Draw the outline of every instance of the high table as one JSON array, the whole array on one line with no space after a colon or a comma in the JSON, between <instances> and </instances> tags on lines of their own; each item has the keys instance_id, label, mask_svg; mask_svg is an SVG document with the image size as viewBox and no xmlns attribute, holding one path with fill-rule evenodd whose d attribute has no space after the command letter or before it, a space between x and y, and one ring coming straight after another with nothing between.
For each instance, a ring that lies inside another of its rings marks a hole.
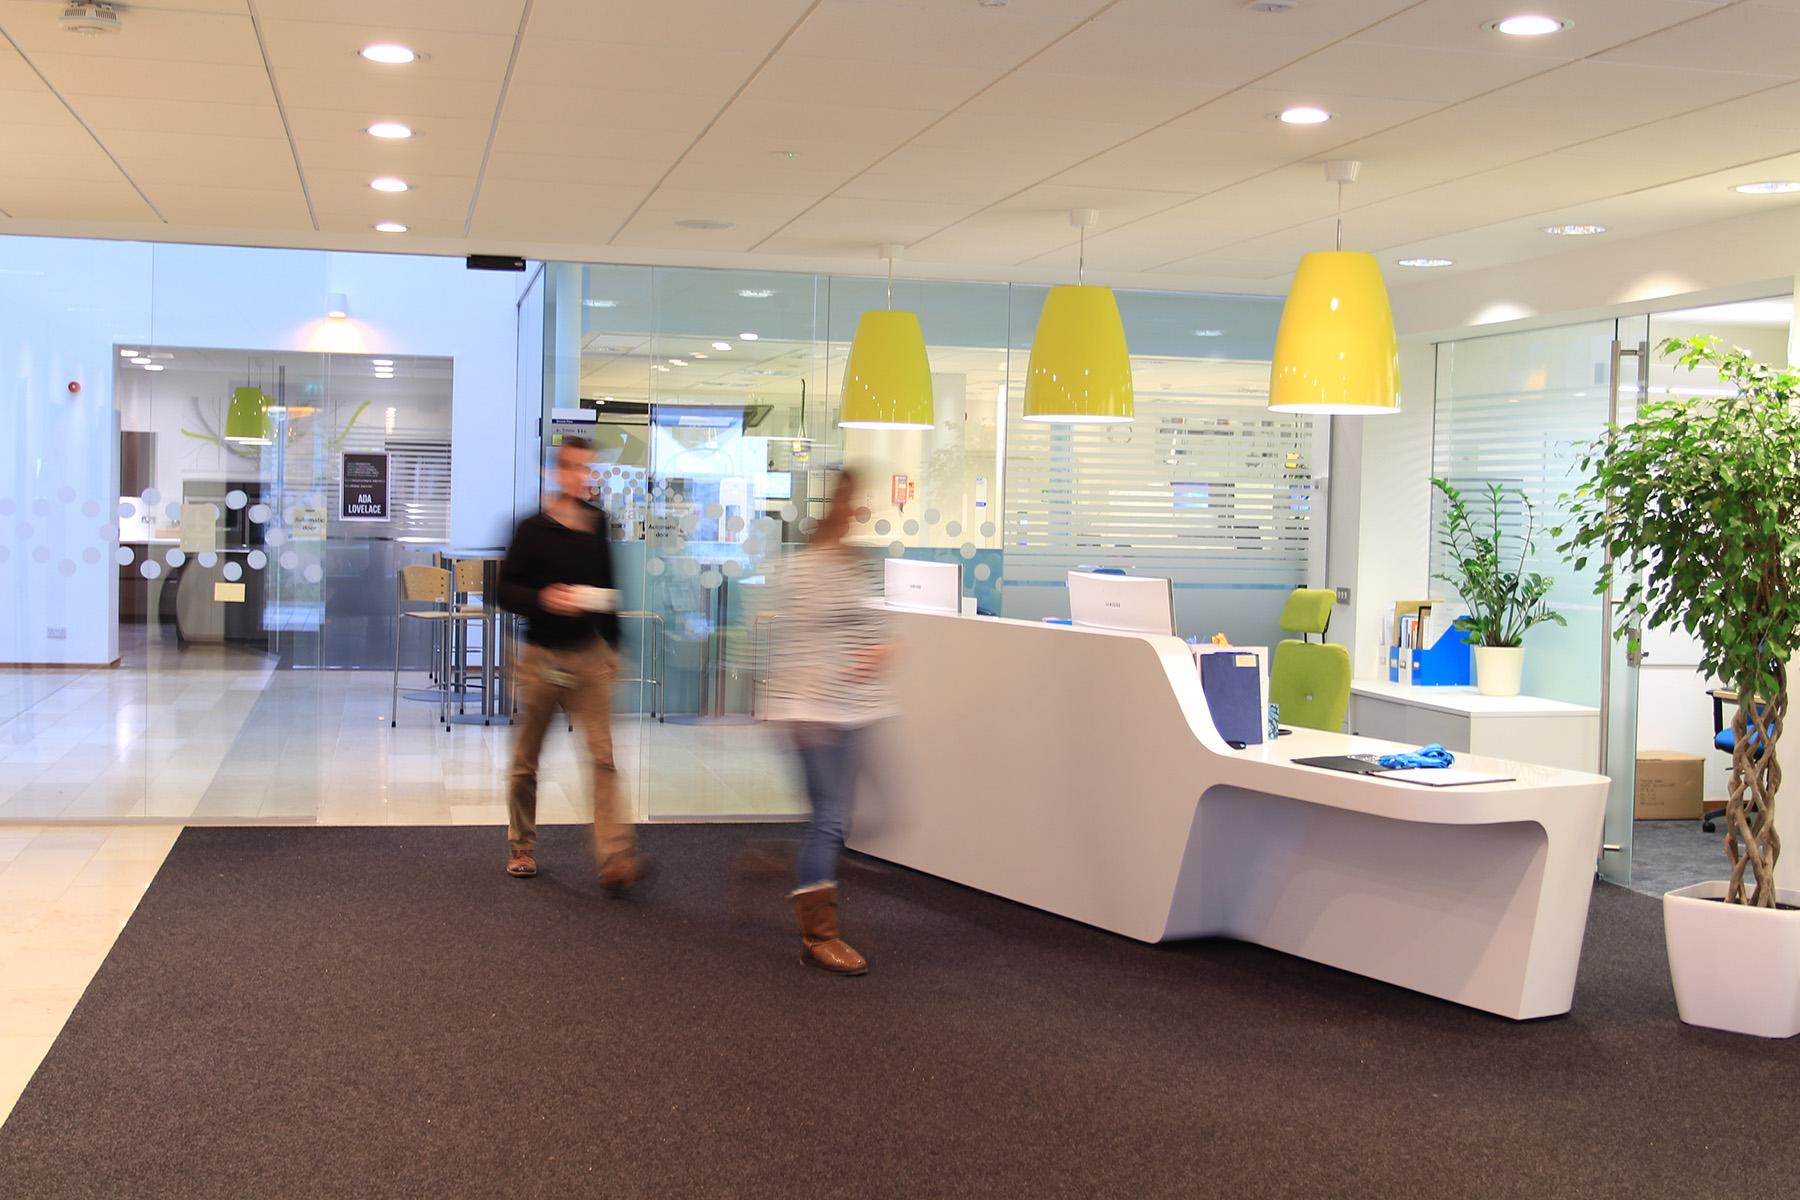
<instances>
[{"instance_id":1,"label":"high table","mask_svg":"<svg viewBox=\"0 0 1800 1200\"><path fill-rule=\"evenodd\" d=\"M876 738L848 844L860 851L1146 942L1205 936L1234 937L1518 1020L1567 1012L1571 1003L1610 782L1602 775L1461 756L1458 764L1514 776L1513 782L1438 789L1296 765L1293 758L1390 749L1393 743L1307 730L1237 752L1213 727L1190 648L1179 640L1000 619L892 611L899 646L892 675L902 711Z\"/></svg>"}]
</instances>

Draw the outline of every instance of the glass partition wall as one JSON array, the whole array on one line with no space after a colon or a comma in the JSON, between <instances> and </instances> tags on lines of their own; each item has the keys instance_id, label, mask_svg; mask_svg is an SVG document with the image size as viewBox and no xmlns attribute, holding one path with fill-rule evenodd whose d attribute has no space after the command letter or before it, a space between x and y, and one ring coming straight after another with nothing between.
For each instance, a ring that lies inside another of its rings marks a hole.
<instances>
[{"instance_id":1,"label":"glass partition wall","mask_svg":"<svg viewBox=\"0 0 1800 1200\"><path fill-rule=\"evenodd\" d=\"M1242 644L1273 644L1282 597L1322 561L1326 509L1313 470L1326 460L1327 422L1268 413L1263 406L1280 299L1119 291L1137 386L1137 420L1129 426L1072 430L1022 420L1023 385L1044 287L894 279L892 306L919 315L932 370L935 427L927 431L839 430L841 377L861 313L888 304L885 279L721 270L553 264L546 269L543 363L546 448L573 431L593 437L599 447L596 486L608 514L627 609L616 753L639 817L791 816L801 805L788 760L760 719L770 651L782 634L782 615L767 599L782 557L807 539L836 466L851 463L863 478L852 537L869 552L959 563L965 604L985 613L1028 619L1068 614L1064 574L1075 567L1108 566L1174 578L1182 635L1226 633Z\"/></svg>"}]
</instances>

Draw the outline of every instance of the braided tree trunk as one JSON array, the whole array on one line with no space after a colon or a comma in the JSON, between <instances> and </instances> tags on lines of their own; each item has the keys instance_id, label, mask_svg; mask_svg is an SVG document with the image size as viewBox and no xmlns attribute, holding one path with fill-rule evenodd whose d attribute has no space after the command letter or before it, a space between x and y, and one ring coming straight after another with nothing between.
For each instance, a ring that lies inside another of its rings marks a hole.
<instances>
[{"instance_id":1,"label":"braided tree trunk","mask_svg":"<svg viewBox=\"0 0 1800 1200\"><path fill-rule=\"evenodd\" d=\"M1726 902L1766 907L1776 907L1774 867L1781 845L1774 823L1774 805L1781 778L1776 743L1784 722L1788 702L1785 664L1773 662L1770 695L1761 701L1749 687L1739 690L1739 704L1733 723L1735 740L1727 804L1725 845L1732 867ZM1754 891L1746 897L1746 869L1754 880Z\"/></svg>"}]
</instances>

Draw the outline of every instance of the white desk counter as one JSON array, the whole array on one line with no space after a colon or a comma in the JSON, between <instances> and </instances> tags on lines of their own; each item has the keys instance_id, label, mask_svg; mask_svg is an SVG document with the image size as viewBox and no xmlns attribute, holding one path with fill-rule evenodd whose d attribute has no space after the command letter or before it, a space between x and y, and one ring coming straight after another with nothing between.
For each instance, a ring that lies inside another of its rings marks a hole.
<instances>
[{"instance_id":1,"label":"white desk counter","mask_svg":"<svg viewBox=\"0 0 1800 1200\"><path fill-rule=\"evenodd\" d=\"M894 612L901 647L893 671L903 713L885 729L848 841L857 850L1147 942L1202 936L1236 937L1515 1019L1558 1014L1570 1008L1609 782L1602 776L1469 757L1462 764L1516 776L1513 782L1457 788L1430 788L1294 765L1291 758L1389 748L1389 743L1307 731L1241 751L1229 749L1212 725L1189 648L1180 640L985 618Z\"/></svg>"},{"instance_id":2,"label":"white desk counter","mask_svg":"<svg viewBox=\"0 0 1800 1200\"><path fill-rule=\"evenodd\" d=\"M1599 760L1599 708L1528 696L1498 697L1480 695L1473 687L1433 687L1375 681L1355 681L1348 716L1350 732L1356 734L1418 745L1437 742L1456 752L1508 758L1523 758L1540 764L1587 772L1597 771Z\"/></svg>"}]
</instances>

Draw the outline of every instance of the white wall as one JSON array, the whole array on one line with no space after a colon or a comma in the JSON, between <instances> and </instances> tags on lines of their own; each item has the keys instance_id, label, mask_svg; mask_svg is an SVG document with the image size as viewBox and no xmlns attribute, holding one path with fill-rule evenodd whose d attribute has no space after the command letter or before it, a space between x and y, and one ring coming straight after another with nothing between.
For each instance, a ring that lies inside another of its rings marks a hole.
<instances>
[{"instance_id":1,"label":"white wall","mask_svg":"<svg viewBox=\"0 0 1800 1200\"><path fill-rule=\"evenodd\" d=\"M100 540L102 525L116 518L117 438L112 381L116 346L135 344L440 356L454 359L452 542L499 545L510 530L515 481L518 279L509 273L470 272L461 261L404 256L0 237L0 378L12 433L0 451L0 589L9 601L0 620L0 663L107 663L117 657L114 547ZM325 316L330 293L347 294L350 317L336 322ZM66 639L50 639L50 628L67 628Z\"/></svg>"},{"instance_id":2,"label":"white wall","mask_svg":"<svg viewBox=\"0 0 1800 1200\"><path fill-rule=\"evenodd\" d=\"M1333 421L1333 470L1328 587L1350 586L1353 603L1334 614L1330 637L1350 650L1356 679L1385 678L1384 617L1396 600L1424 598L1429 592L1430 486L1436 362L1434 345L1426 338L1402 338L1400 345L1401 406L1397 413L1375 417L1340 417Z\"/></svg>"}]
</instances>

